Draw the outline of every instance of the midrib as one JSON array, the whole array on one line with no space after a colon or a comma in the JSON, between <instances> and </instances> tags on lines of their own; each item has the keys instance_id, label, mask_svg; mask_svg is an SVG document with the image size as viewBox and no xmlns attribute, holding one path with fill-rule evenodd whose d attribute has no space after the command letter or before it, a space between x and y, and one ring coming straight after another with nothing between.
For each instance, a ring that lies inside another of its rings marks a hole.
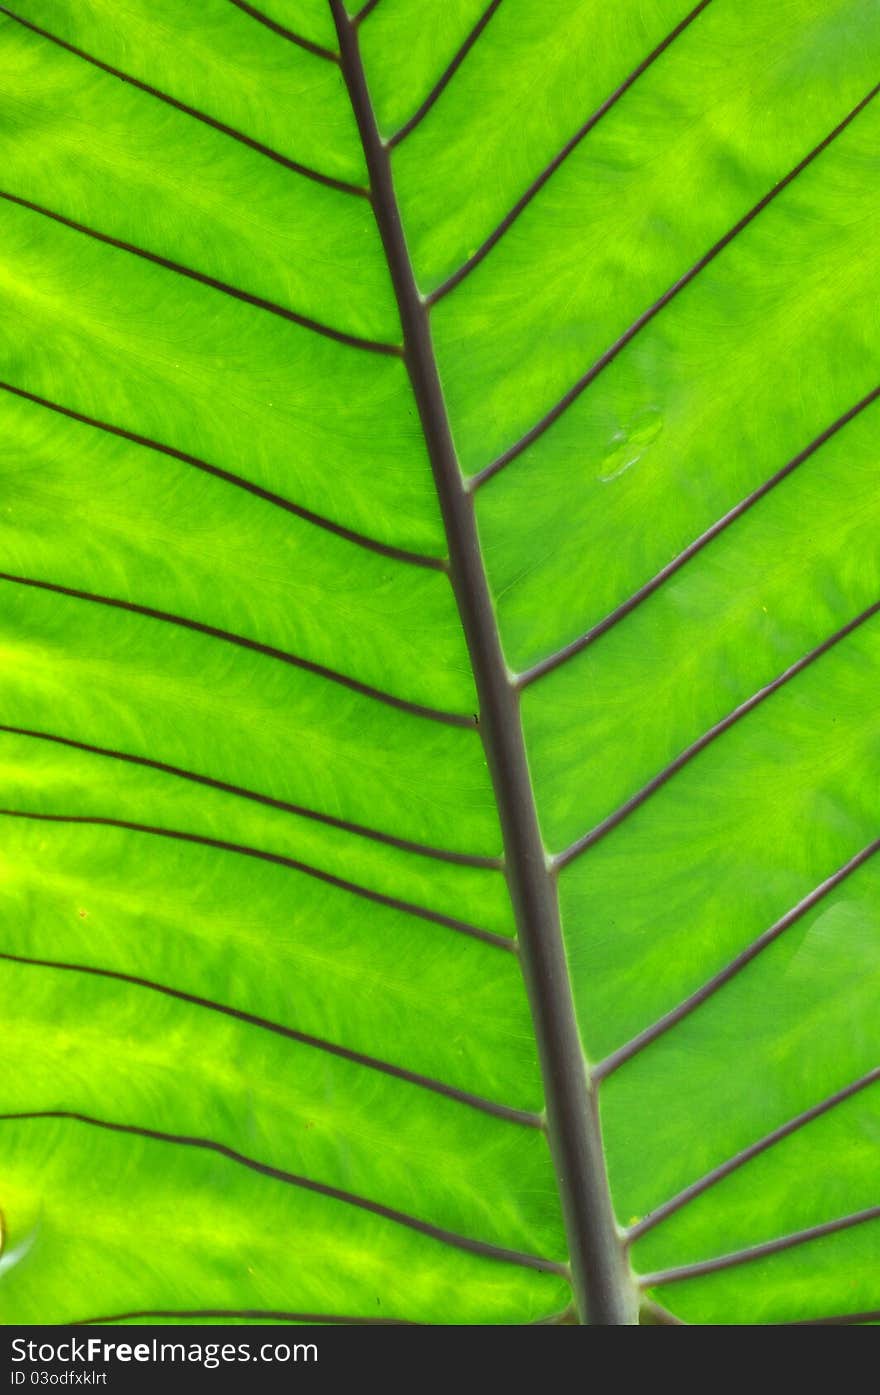
<instances>
[{"instance_id":1,"label":"midrib","mask_svg":"<svg viewBox=\"0 0 880 1395\"><path fill-rule=\"evenodd\" d=\"M362 141L371 184L373 206L393 282L403 329L405 356L437 490L448 543L449 569L474 674L480 709L480 729L495 794L504 842L505 870L516 922L519 954L531 1011L546 1101L547 1130L567 1234L575 1302L581 1322L602 1325L637 1323L638 1296L629 1272L611 1204L596 1102L579 1036L561 928L556 881L548 865L528 769L519 702L504 659L478 537L472 496L466 491L453 442L431 339L428 311L419 294L402 227L387 149L379 134L360 57L356 28L340 0L330 0L340 45L341 64Z\"/></svg>"}]
</instances>

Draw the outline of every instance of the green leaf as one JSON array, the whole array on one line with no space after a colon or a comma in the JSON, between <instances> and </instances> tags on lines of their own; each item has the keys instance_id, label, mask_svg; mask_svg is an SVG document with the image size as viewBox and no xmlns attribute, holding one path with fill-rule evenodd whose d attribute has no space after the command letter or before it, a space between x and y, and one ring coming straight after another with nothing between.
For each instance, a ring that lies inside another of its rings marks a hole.
<instances>
[{"instance_id":1,"label":"green leaf","mask_svg":"<svg viewBox=\"0 0 880 1395\"><path fill-rule=\"evenodd\" d=\"M876 1318L880 1307L878 1026L880 566L878 260L878 0L648 0L371 0L350 18L339 1L18 0L0 8L2 611L0 615L0 960L5 1019L0 1114L0 1317L8 1323L191 1317L506 1323L645 1321L772 1323Z\"/></svg>"}]
</instances>

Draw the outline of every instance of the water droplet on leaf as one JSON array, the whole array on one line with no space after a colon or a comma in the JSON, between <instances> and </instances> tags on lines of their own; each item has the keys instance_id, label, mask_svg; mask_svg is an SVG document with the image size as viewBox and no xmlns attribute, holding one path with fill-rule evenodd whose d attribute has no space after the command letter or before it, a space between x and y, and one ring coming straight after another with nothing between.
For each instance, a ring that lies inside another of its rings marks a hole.
<instances>
[{"instance_id":1,"label":"water droplet on leaf","mask_svg":"<svg viewBox=\"0 0 880 1395\"><path fill-rule=\"evenodd\" d=\"M597 478L600 482L607 483L619 477L636 464L662 431L663 423L659 410L653 407L649 407L635 415L628 427L616 431L611 439L610 448L603 461Z\"/></svg>"}]
</instances>

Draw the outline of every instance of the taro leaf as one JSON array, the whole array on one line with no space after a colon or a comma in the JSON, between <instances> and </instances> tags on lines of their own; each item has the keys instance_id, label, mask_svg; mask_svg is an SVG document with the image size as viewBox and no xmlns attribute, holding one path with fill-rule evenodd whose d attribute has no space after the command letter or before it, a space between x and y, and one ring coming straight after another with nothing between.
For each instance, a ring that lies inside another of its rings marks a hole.
<instances>
[{"instance_id":1,"label":"taro leaf","mask_svg":"<svg viewBox=\"0 0 880 1395\"><path fill-rule=\"evenodd\" d=\"M528 1323L576 1311L585 1322L656 1321L844 1321L880 1308L878 1016L880 572L877 449L880 4L869 0L601 0L372 0L350 21L338 0L19 0L0 11L2 81L2 922L3 1034L0 1300L6 1323L147 1314Z\"/></svg>"}]
</instances>

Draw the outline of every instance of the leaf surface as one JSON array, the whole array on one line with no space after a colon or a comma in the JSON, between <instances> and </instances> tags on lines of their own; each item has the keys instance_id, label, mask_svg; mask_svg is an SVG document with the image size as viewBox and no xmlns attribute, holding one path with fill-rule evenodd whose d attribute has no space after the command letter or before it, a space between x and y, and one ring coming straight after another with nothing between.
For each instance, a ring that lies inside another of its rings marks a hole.
<instances>
[{"instance_id":1,"label":"leaf surface","mask_svg":"<svg viewBox=\"0 0 880 1395\"><path fill-rule=\"evenodd\" d=\"M542 3L532 0L379 0L350 21L340 1L19 1L0 8L2 220L0 733L3 1046L0 1307L5 1323L205 1313L423 1322L539 1322L575 1306L585 1321L632 1321L640 1293L686 1322L795 1322L878 1310L877 1064L880 625L877 264L880 14L876 0Z\"/></svg>"}]
</instances>

